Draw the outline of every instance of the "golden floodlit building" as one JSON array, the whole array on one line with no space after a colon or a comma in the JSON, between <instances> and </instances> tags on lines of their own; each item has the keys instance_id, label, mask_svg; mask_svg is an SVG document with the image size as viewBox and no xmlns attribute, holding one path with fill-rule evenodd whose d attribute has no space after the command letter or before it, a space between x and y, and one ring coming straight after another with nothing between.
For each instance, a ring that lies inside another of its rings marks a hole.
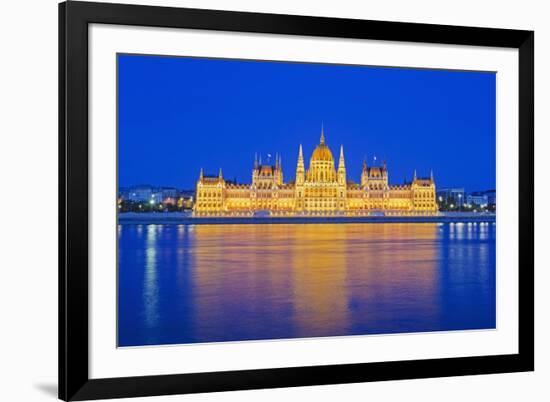
<instances>
[{"instance_id":1,"label":"golden floodlit building","mask_svg":"<svg viewBox=\"0 0 550 402\"><path fill-rule=\"evenodd\" d=\"M336 168L332 152L325 142L324 130L322 128L320 142L312 153L308 169L306 169L301 144L299 148L295 180L284 183L281 158L277 155L274 165L265 165L254 161L251 184L240 184L224 180L221 168L217 176L205 176L201 170L196 189L196 196L193 212L194 216L356 216L382 215L437 215L436 190L432 173L429 178L418 178L415 171L411 182L401 185L390 185L388 179L388 170L385 162L380 166L368 166L364 161L359 184L347 179L343 145L340 149L338 167Z\"/></svg>"}]
</instances>

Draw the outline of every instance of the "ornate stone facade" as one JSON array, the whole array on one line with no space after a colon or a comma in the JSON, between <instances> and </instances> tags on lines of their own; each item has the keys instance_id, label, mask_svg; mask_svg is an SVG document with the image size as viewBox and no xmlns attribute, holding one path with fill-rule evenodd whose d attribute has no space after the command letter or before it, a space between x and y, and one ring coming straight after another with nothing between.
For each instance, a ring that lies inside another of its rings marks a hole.
<instances>
[{"instance_id":1,"label":"ornate stone facade","mask_svg":"<svg viewBox=\"0 0 550 402\"><path fill-rule=\"evenodd\" d=\"M362 169L360 183L355 183L347 179L343 146L340 150L338 166L336 169L332 152L325 142L324 130L322 130L320 141L311 156L309 166L306 171L301 144L299 148L295 180L284 183L281 158L277 156L274 165L264 165L255 160L252 172L252 184L238 184L224 180L221 168L217 176L205 176L201 170L196 189L196 199L193 210L194 216L250 216L259 215L282 216L357 216L380 215L437 215L436 190L432 173L429 178L418 178L415 171L412 182L401 185L390 185L388 181L388 170L385 162L380 166L368 166L364 161Z\"/></svg>"}]
</instances>

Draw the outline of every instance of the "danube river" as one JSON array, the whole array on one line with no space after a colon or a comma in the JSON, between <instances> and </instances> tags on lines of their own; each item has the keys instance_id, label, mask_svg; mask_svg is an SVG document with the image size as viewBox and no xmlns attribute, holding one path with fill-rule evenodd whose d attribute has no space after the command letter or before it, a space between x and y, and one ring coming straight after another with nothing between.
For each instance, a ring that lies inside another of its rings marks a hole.
<instances>
[{"instance_id":1,"label":"danube river","mask_svg":"<svg viewBox=\"0 0 550 402\"><path fill-rule=\"evenodd\" d=\"M413 223L402 224L154 225L123 224L118 226L118 303L118 345L127 346L372 334L495 328L495 268L495 245L496 227L494 223Z\"/></svg>"}]
</instances>

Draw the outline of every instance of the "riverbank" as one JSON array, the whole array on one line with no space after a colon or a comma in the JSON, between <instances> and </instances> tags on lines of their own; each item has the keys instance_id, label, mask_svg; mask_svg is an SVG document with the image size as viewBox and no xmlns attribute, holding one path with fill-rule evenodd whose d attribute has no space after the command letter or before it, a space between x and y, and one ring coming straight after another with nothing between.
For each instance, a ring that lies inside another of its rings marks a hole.
<instances>
[{"instance_id":1,"label":"riverbank","mask_svg":"<svg viewBox=\"0 0 550 402\"><path fill-rule=\"evenodd\" d=\"M202 225L207 224L211 225L222 224L313 224L336 223L489 223L496 222L496 214L470 213L443 213L437 216L377 216L355 217L213 217L209 218L201 217L193 217L188 214L175 212L171 213L122 213L118 215L118 224L173 224Z\"/></svg>"}]
</instances>

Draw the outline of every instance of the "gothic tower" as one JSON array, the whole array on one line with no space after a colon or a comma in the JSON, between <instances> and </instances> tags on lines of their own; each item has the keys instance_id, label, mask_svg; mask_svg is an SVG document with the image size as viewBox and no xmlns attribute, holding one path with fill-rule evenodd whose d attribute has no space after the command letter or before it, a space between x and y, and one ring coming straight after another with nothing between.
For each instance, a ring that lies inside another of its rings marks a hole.
<instances>
[{"instance_id":1,"label":"gothic tower","mask_svg":"<svg viewBox=\"0 0 550 402\"><path fill-rule=\"evenodd\" d=\"M338 179L338 190L337 188L338 205L340 210L346 210L347 187L347 183L345 163L343 148L343 145L341 145L340 152L338 167L337 175Z\"/></svg>"},{"instance_id":2,"label":"gothic tower","mask_svg":"<svg viewBox=\"0 0 550 402\"><path fill-rule=\"evenodd\" d=\"M340 152L339 162L338 167L338 181L341 186L346 184L346 172L344 156L343 149L343 145L341 145Z\"/></svg>"},{"instance_id":3,"label":"gothic tower","mask_svg":"<svg viewBox=\"0 0 550 402\"><path fill-rule=\"evenodd\" d=\"M368 185L368 166L367 168L366 158L363 162L361 177L361 186L363 189L367 187Z\"/></svg>"},{"instance_id":4,"label":"gothic tower","mask_svg":"<svg viewBox=\"0 0 550 402\"><path fill-rule=\"evenodd\" d=\"M280 157L277 153L276 157L275 170L275 181L276 185L280 187L281 186L283 185L283 179L282 162L281 155Z\"/></svg>"},{"instance_id":5,"label":"gothic tower","mask_svg":"<svg viewBox=\"0 0 550 402\"><path fill-rule=\"evenodd\" d=\"M296 172L296 185L303 185L305 178L305 171L303 155L302 146L300 143L299 149L299 153Z\"/></svg>"},{"instance_id":6,"label":"gothic tower","mask_svg":"<svg viewBox=\"0 0 550 402\"><path fill-rule=\"evenodd\" d=\"M302 211L304 207L304 192L305 170L303 155L302 147L301 143L299 147L299 152L296 171L295 190L295 207L297 211Z\"/></svg>"}]
</instances>

